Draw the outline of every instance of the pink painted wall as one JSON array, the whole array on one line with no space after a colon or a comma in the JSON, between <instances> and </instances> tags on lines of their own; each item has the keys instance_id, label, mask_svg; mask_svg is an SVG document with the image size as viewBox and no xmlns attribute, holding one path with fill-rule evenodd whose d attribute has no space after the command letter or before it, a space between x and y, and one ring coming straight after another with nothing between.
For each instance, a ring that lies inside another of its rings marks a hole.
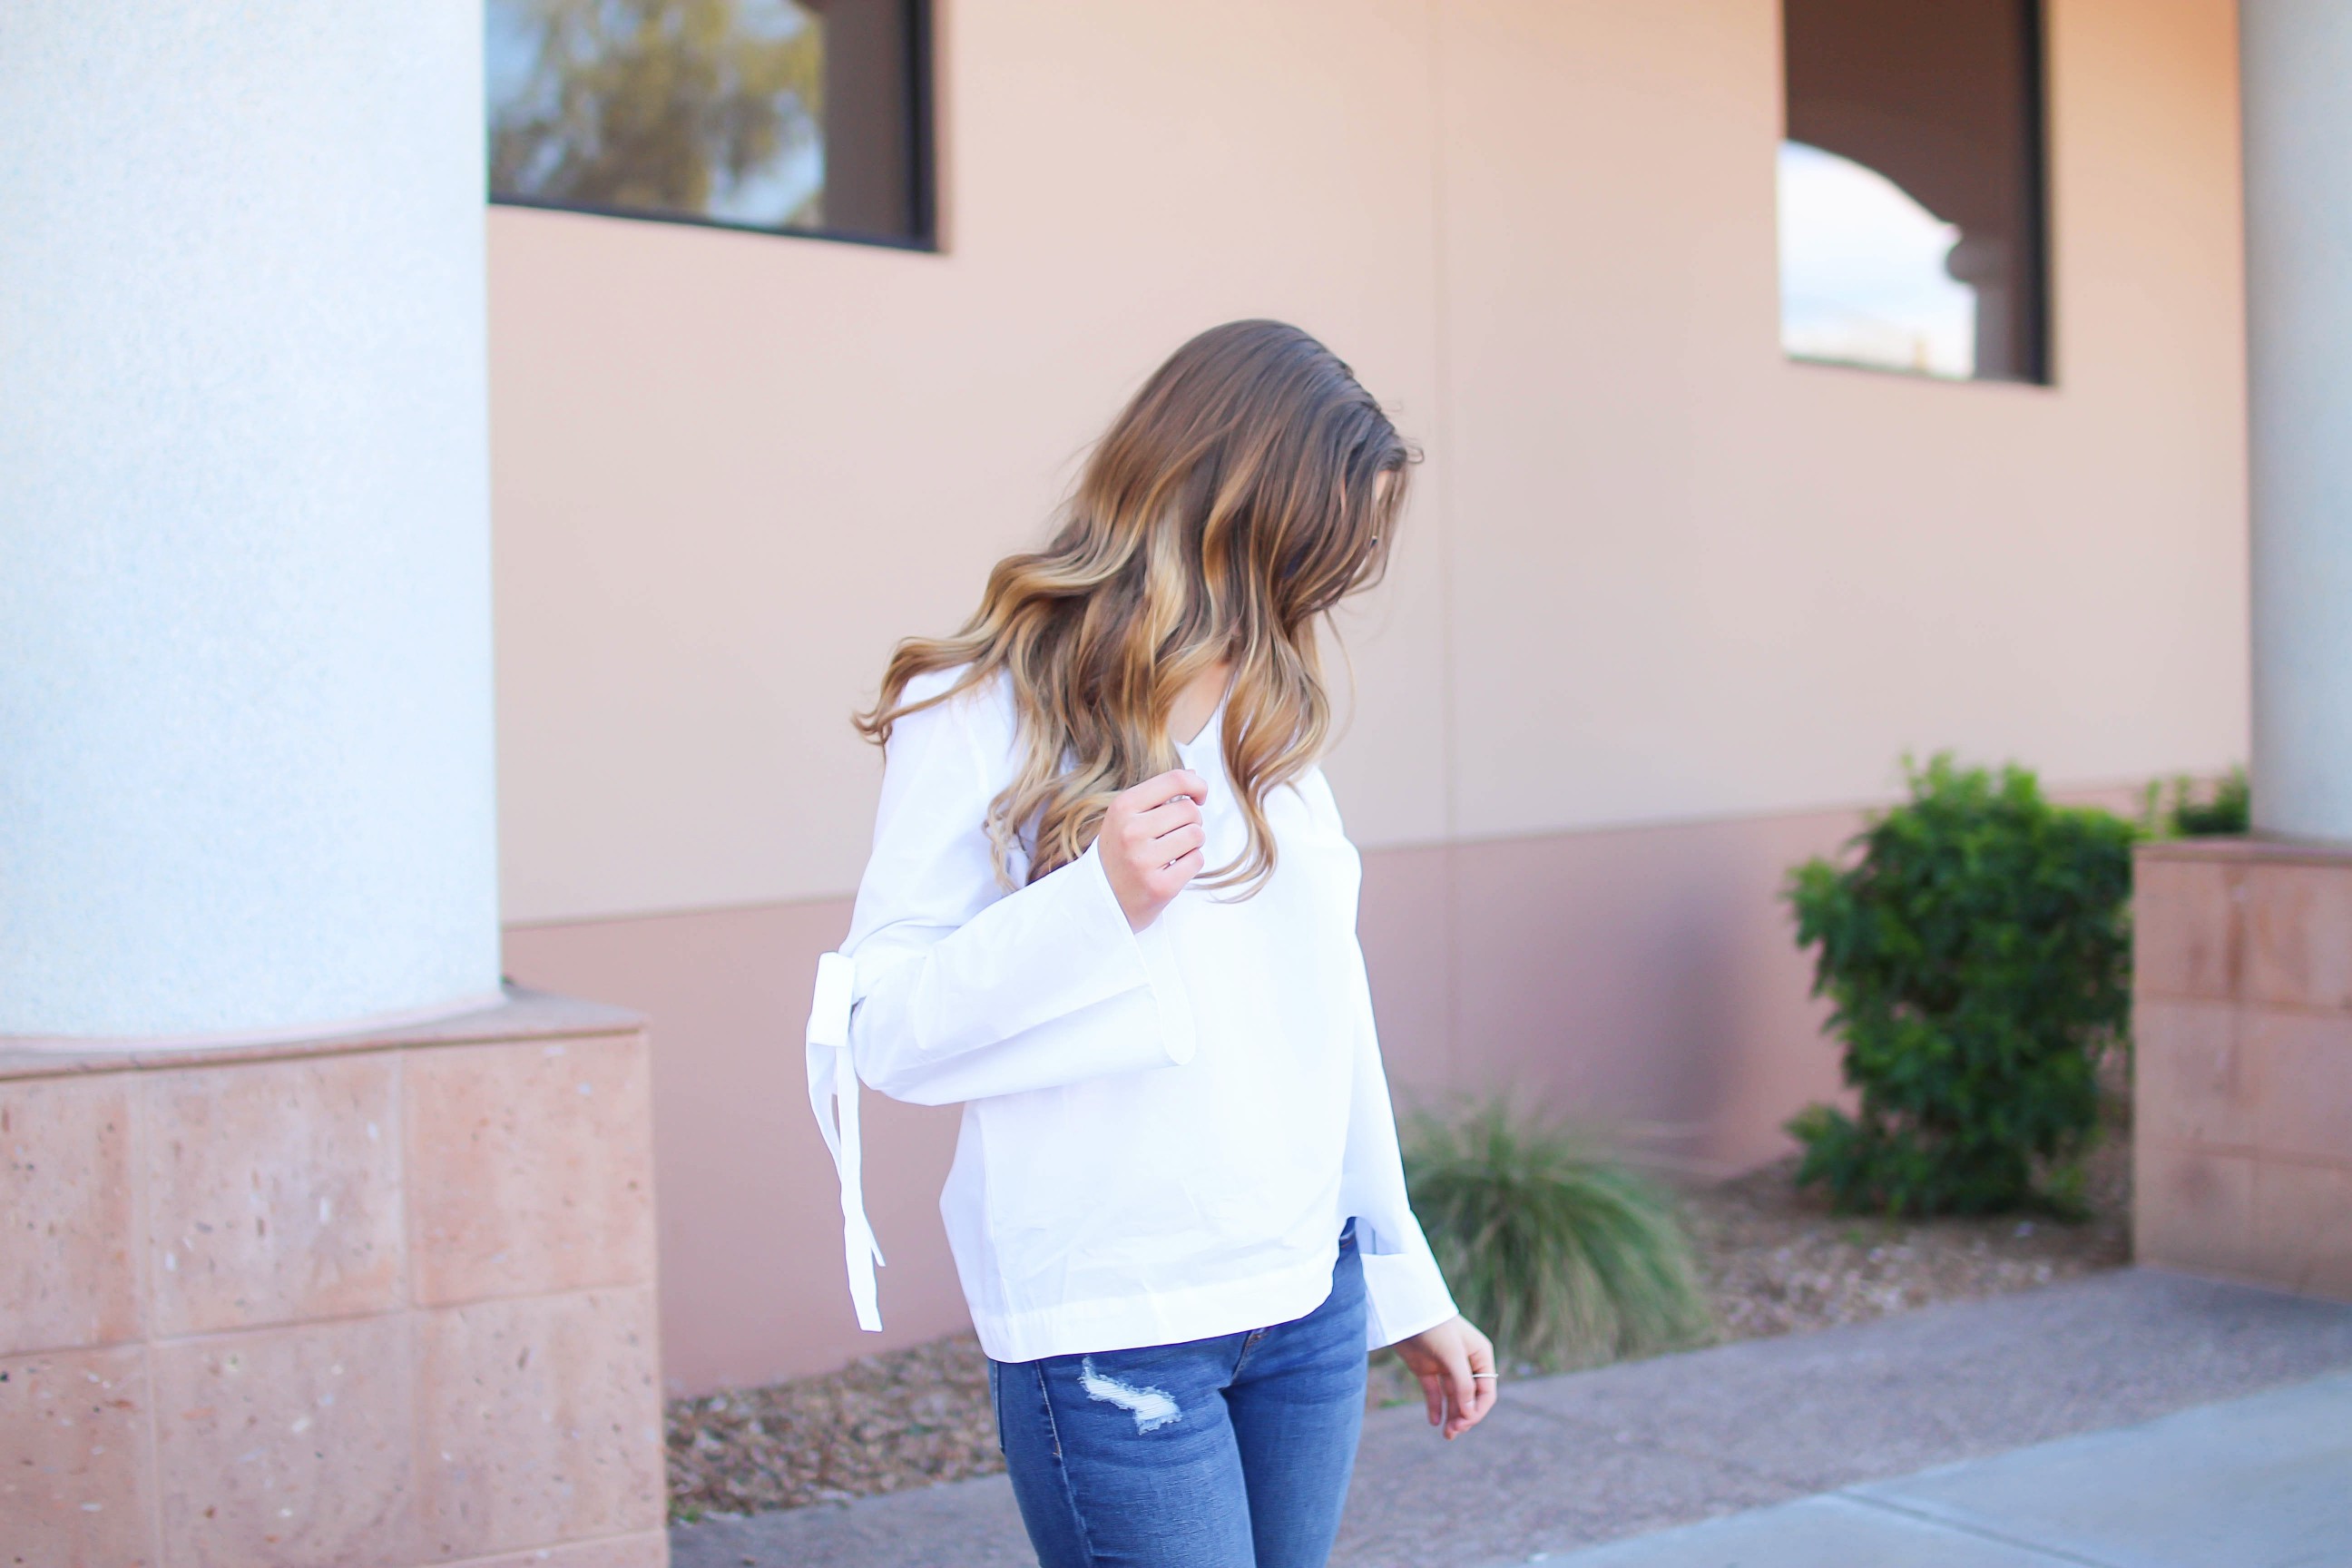
<instances>
[{"instance_id":1,"label":"pink painted wall","mask_svg":"<svg viewBox=\"0 0 2352 1568\"><path fill-rule=\"evenodd\" d=\"M1245 313L1290 317L1338 346L1430 454L1389 583L1344 616L1357 703L1328 768L1360 843L1390 847L1818 811L1885 797L1904 749L2018 756L2074 784L2227 766L2245 750L2244 416L2233 8L2228 0L2052 0L2055 385L1955 384L1786 362L1779 345L1773 167L1781 124L1776 0L1194 0L1181 6L995 0L940 6L945 248L937 256L503 207L489 215L502 888L508 919L533 924L844 897L856 879L879 773L845 717L868 698L893 639L959 623L996 557L1035 542L1084 446L1156 361L1202 326Z\"/></svg>"},{"instance_id":2,"label":"pink painted wall","mask_svg":"<svg viewBox=\"0 0 2352 1568\"><path fill-rule=\"evenodd\" d=\"M1362 929L1391 1071L1404 1093L1425 1103L1507 1090L1515 1102L1625 1134L1633 1152L1714 1173L1747 1168L1783 1151L1780 1125L1798 1106L1837 1091L1834 1053L1819 1038L1821 1010L1808 999L1810 974L1777 896L1789 867L1837 846L1858 826L1854 813L1840 812L1490 841L1369 855Z\"/></svg>"}]
</instances>

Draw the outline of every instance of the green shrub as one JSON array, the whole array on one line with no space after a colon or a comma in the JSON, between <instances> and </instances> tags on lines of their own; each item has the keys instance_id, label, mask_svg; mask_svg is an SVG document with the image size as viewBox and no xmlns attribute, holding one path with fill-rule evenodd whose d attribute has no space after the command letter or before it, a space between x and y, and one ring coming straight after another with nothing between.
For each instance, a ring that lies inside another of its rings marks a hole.
<instances>
[{"instance_id":1,"label":"green shrub","mask_svg":"<svg viewBox=\"0 0 2352 1568\"><path fill-rule=\"evenodd\" d=\"M2217 783L2210 796L2200 796L2186 774L2171 780L2168 803L2158 784L2151 781L2147 789L2144 826L2152 837L2186 837L2247 834L2251 829L2251 803L2250 782L2245 769L2240 765Z\"/></svg>"},{"instance_id":2,"label":"green shrub","mask_svg":"<svg viewBox=\"0 0 2352 1568\"><path fill-rule=\"evenodd\" d=\"M1908 768L1910 801L1878 816L1849 847L1861 852L1849 865L1817 859L1795 869L1789 889L1801 945L1819 947L1814 992L1833 1001L1831 1028L1843 1039L1844 1079L1860 1093L1859 1116L1816 1104L1788 1124L1805 1147L1799 1184L1824 1183L1839 1208L1902 1214L1981 1213L2030 1205L2067 1208L2080 1183L2080 1156L2098 1128L2097 1058L2120 1040L2128 1016L2128 903L2134 826L2106 811L2049 805L2032 773L2011 766L1995 776L1937 757L1925 769Z\"/></svg>"},{"instance_id":3,"label":"green shrub","mask_svg":"<svg viewBox=\"0 0 2352 1568\"><path fill-rule=\"evenodd\" d=\"M1673 1197L1658 1184L1604 1156L1589 1139L1570 1131L1512 1113L1499 1101L1449 1118L1421 1115L1407 1121L1405 1169L1413 1205L1461 1311L1492 1336L1503 1356L1554 1371L1699 1342L1710 1334L1709 1315Z\"/></svg>"}]
</instances>

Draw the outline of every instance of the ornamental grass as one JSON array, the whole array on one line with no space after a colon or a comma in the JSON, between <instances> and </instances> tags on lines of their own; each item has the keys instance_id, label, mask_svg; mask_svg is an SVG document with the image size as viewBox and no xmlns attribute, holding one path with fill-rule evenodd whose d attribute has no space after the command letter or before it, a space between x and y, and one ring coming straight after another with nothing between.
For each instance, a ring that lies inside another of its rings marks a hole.
<instances>
[{"instance_id":1,"label":"ornamental grass","mask_svg":"<svg viewBox=\"0 0 2352 1568\"><path fill-rule=\"evenodd\" d=\"M1498 1100L1451 1115L1420 1114L1408 1121L1404 1166L1414 1207L1461 1311L1490 1334L1505 1360L1549 1372L1705 1343L1713 1331L1692 1248L1670 1190L1613 1157L1591 1134L1513 1110Z\"/></svg>"}]
</instances>

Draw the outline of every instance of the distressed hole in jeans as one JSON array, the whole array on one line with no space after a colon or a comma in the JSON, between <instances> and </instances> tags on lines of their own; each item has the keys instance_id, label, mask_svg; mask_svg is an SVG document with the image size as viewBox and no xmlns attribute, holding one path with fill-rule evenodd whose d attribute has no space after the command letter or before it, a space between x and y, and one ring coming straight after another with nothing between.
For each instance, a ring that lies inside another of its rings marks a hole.
<instances>
[{"instance_id":1,"label":"distressed hole in jeans","mask_svg":"<svg viewBox=\"0 0 2352 1568\"><path fill-rule=\"evenodd\" d=\"M1108 1403L1129 1411L1133 1416L1139 1435L1150 1433L1160 1426L1181 1421L1182 1413L1174 1400L1163 1391L1153 1387L1135 1387L1097 1373L1089 1356L1082 1362L1080 1384L1093 1400Z\"/></svg>"}]
</instances>

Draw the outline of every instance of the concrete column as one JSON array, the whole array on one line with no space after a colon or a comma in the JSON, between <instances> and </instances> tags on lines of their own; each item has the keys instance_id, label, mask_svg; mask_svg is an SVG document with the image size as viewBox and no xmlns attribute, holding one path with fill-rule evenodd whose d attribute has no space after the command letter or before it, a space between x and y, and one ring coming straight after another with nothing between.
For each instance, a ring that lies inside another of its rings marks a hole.
<instances>
[{"instance_id":1,"label":"concrete column","mask_svg":"<svg viewBox=\"0 0 2352 1568\"><path fill-rule=\"evenodd\" d=\"M2352 7L2338 0L2242 0L2242 31L2248 277L2252 497L2252 776L2254 823L2265 833L2352 844Z\"/></svg>"},{"instance_id":2,"label":"concrete column","mask_svg":"<svg viewBox=\"0 0 2352 1568\"><path fill-rule=\"evenodd\" d=\"M208 5L193 0L47 0L0 6L0 1035L142 1037L287 1031L426 1012L494 995L498 981L486 437L481 26L478 0Z\"/></svg>"}]
</instances>

